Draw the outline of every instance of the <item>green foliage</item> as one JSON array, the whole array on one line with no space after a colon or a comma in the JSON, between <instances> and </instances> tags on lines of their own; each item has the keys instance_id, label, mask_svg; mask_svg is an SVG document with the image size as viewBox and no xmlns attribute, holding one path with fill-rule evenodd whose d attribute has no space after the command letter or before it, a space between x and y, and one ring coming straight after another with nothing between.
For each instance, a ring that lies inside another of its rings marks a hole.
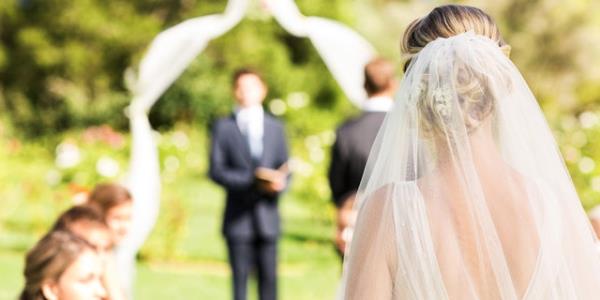
<instances>
[{"instance_id":1,"label":"green foliage","mask_svg":"<svg viewBox=\"0 0 600 300\"><path fill-rule=\"evenodd\" d=\"M479 7L491 15L499 25L505 41L512 47L511 58L521 71L551 119L559 118L558 114L571 114L581 112L581 105L592 104L597 107L600 94L595 86L600 79L600 72L591 67L600 63L600 38L597 33L600 28L599 20L600 2L591 0L564 1L556 0L510 0L492 1L473 0L469 1L449 1L454 3ZM356 28L371 40L383 54L403 60L399 57L399 45L403 32L408 24L417 18L426 15L434 6L448 4L448 1L434 1L356 0L355 8L363 13L356 20Z\"/></svg>"},{"instance_id":2,"label":"green foliage","mask_svg":"<svg viewBox=\"0 0 600 300\"><path fill-rule=\"evenodd\" d=\"M599 131L594 119L600 111L600 70L592 66L600 65L600 21L600 2L591 0L564 1L556 0L513 0L491 1L472 0L451 2L479 7L490 14L496 21L506 42L512 47L510 58L520 70L540 103L551 126L555 131L555 135L577 189L585 207L589 208L600 203L600 180L595 162L600 158L600 152L598 142ZM433 7L448 3L440 1L426 2L420 1L372 0L355 0L356 9L363 12L356 22L357 28L375 44L384 53L401 61L398 50L399 42L407 25L416 18L426 15Z\"/></svg>"},{"instance_id":3,"label":"green foliage","mask_svg":"<svg viewBox=\"0 0 600 300\"><path fill-rule=\"evenodd\" d=\"M14 124L26 134L50 133L78 125L92 124L101 121L116 124L125 124L122 110L127 98L121 76L124 66L133 63L133 56L141 51L162 25L159 19L135 10L133 3L118 1L56 1L11 1L0 9L0 18L3 24L0 28L0 37L5 50L3 52L8 62L0 71L1 85L3 89L5 106Z\"/></svg>"},{"instance_id":4,"label":"green foliage","mask_svg":"<svg viewBox=\"0 0 600 300\"><path fill-rule=\"evenodd\" d=\"M600 157L600 145L596 142L600 136L600 113L597 111L584 111L576 117L567 115L560 118L554 127L556 136L567 167L577 188L582 203L585 208L590 209L599 204L600 192L600 168L598 168L597 158Z\"/></svg>"},{"instance_id":5,"label":"green foliage","mask_svg":"<svg viewBox=\"0 0 600 300\"><path fill-rule=\"evenodd\" d=\"M228 286L224 247L219 232L223 191L206 179L207 157L207 128L214 119L232 111L231 74L237 67L256 67L264 76L270 90L264 107L285 121L296 171L291 189L282 202L285 226L282 248L285 299L316 299L331 298L338 265L330 243L333 213L325 175L335 126L357 111L346 99L309 41L289 35L254 1L246 18L228 33L214 40L165 93L150 112L151 123L160 133L159 146L163 185L161 214L155 230L140 254L146 264L141 271L142 282L152 284L174 276L183 282L193 282L185 271L158 264L163 261L188 266L197 264L203 283L201 295L211 298L224 298L223 289ZM0 172L0 219L0 248L22 253L44 232L57 214L71 203L73 187L88 187L107 179L96 170L100 160L118 165L117 179L125 173L129 156L129 137L124 109L131 100L123 79L125 70L136 66L150 42L159 32L188 18L224 12L226 2L222 0L9 0L0 2ZM543 107L585 208L597 205L600 197L600 169L595 161L600 157L600 108L600 69L592 67L600 64L600 2L592 0L512 0L488 1L454 1L481 7L496 19L506 40L512 47L511 58L523 73ZM296 0L303 14L331 18L356 28L384 55L393 58L401 67L398 45L406 24L445 1L380 0ZM56 164L56 147L64 143L77 145L81 156L76 166L61 168ZM116 129L107 136L120 136L122 143L113 143L104 138L89 138L91 132L106 132L106 127L89 127L106 123ZM304 287L308 284L323 288L327 296L311 294ZM142 295L170 295L168 291L149 291ZM183 284L191 291L198 286ZM0 289L0 297L7 294Z\"/></svg>"},{"instance_id":6,"label":"green foliage","mask_svg":"<svg viewBox=\"0 0 600 300\"><path fill-rule=\"evenodd\" d=\"M207 137L204 130L178 123L173 129L160 134L157 139L160 157L162 185L161 206L158 223L141 251L137 293L141 299L159 299L169 297L180 297L182 292L209 299L224 299L229 297L229 273L224 242L220 233L224 200L223 190L207 179ZM23 284L19 275L22 270L22 256L49 227L59 213L72 204L80 188L89 188L101 181L122 179L127 169L130 136L118 133L107 127L97 127L66 132L59 135L31 141L19 139L4 125L0 130L0 159L3 163L0 173L0 195L5 201L0 201L0 280L0 299L12 298ZM281 294L286 299L316 299L333 297L341 265L330 240L333 233L332 208L328 201L328 192L323 173L323 164L315 163L311 173L299 173L294 176L292 190L280 200L284 230L280 246ZM78 149L78 159L59 160L56 149L68 144ZM304 140L297 138L300 142L293 145L293 152L307 165L312 165ZM103 176L98 167L108 160L117 164L118 170L109 177ZM313 136L312 152L324 148L330 138ZM306 107L295 110L301 114L311 114ZM307 125L309 133L317 130ZM314 287L306 290L307 285Z\"/></svg>"},{"instance_id":7,"label":"green foliage","mask_svg":"<svg viewBox=\"0 0 600 300\"><path fill-rule=\"evenodd\" d=\"M147 46L158 32L187 18L222 12L225 8L225 1L141 1L96 0L70 1L61 0L45 1L21 1L5 2L0 8L0 91L4 107L10 114L10 119L20 132L33 136L97 124L109 124L125 130L127 124L123 111L130 98L122 76L128 67L134 67L142 56ZM213 41L183 75L165 94L151 112L151 122L158 128L169 128L179 121L207 125L218 116L225 114L231 107L230 78L232 71L243 66L253 66L264 74L270 87L269 98L283 98L290 92L301 91L307 93L322 109L330 109L339 101L346 101L316 52L308 40L296 38L283 31L267 13L254 4L249 13L249 17L227 34ZM335 1L325 5L320 1L299 1L300 6L311 14L328 16L348 22L350 11L344 1Z\"/></svg>"}]
</instances>

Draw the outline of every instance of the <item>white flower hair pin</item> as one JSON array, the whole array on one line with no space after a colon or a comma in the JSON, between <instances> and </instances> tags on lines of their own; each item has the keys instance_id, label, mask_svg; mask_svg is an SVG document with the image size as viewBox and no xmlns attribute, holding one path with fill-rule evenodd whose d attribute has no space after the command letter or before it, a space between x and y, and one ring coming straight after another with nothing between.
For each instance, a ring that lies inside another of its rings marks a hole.
<instances>
[{"instance_id":1,"label":"white flower hair pin","mask_svg":"<svg viewBox=\"0 0 600 300\"><path fill-rule=\"evenodd\" d=\"M421 79L415 86L411 94L410 94L408 103L411 107L412 106L416 105L419 100L424 92L425 92L426 86L425 82Z\"/></svg>"},{"instance_id":2,"label":"white flower hair pin","mask_svg":"<svg viewBox=\"0 0 600 300\"><path fill-rule=\"evenodd\" d=\"M445 87L438 87L432 92L433 102L433 107L436 112L443 118L449 118L451 111L451 104L452 98L451 91L448 87L444 86Z\"/></svg>"}]
</instances>

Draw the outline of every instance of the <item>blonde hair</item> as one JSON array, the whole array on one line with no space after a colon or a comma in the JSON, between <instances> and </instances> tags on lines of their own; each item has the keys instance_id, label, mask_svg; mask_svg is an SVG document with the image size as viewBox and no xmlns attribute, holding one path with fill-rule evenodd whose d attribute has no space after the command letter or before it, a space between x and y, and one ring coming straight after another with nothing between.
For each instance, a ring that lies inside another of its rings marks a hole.
<instances>
[{"instance_id":1,"label":"blonde hair","mask_svg":"<svg viewBox=\"0 0 600 300\"><path fill-rule=\"evenodd\" d=\"M510 46L506 44L500 34L499 28L490 16L480 9L475 7L459 5L445 5L434 8L429 14L410 23L404 33L401 44L401 52L408 60L405 69L411 61L409 60L429 43L439 38L448 38L465 32L472 31L476 34L484 36L498 43L498 45L507 56L510 52Z\"/></svg>"},{"instance_id":2,"label":"blonde hair","mask_svg":"<svg viewBox=\"0 0 600 300\"><path fill-rule=\"evenodd\" d=\"M510 46L505 43L496 24L490 16L478 8L459 5L445 5L434 8L429 14L410 23L404 34L401 44L401 53L408 59L404 68L406 72L413 58L429 43L439 38L447 38L470 31L478 35L484 36L497 43L500 49L508 56L510 51ZM463 114L465 126L469 132L476 128L493 112L494 101L486 78L463 63L456 62L454 74L452 74L458 98ZM436 98L425 95L420 95L418 105L419 110L423 118L421 118L424 129L429 133L441 130L445 121L438 116L435 105ZM427 77L421 79L425 86L427 83Z\"/></svg>"}]
</instances>

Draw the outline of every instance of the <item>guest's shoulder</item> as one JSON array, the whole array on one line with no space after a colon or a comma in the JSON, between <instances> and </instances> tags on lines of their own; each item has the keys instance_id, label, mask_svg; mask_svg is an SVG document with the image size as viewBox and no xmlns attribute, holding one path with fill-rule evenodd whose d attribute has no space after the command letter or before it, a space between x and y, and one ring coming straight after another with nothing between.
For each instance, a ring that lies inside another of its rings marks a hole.
<instances>
[{"instance_id":1,"label":"guest's shoulder","mask_svg":"<svg viewBox=\"0 0 600 300\"><path fill-rule=\"evenodd\" d=\"M212 122L211 127L213 131L218 131L236 125L235 120L235 119L232 114L227 116L221 117Z\"/></svg>"},{"instance_id":2,"label":"guest's shoulder","mask_svg":"<svg viewBox=\"0 0 600 300\"><path fill-rule=\"evenodd\" d=\"M266 123L272 126L277 126L275 127L283 128L284 126L283 121L276 117L266 112L264 114L264 118Z\"/></svg>"},{"instance_id":3,"label":"guest's shoulder","mask_svg":"<svg viewBox=\"0 0 600 300\"><path fill-rule=\"evenodd\" d=\"M338 126L337 130L336 130L338 133L347 131L352 130L352 128L356 126L356 125L360 120L362 116L363 115L357 115L359 116L354 116L347 119L342 123Z\"/></svg>"},{"instance_id":4,"label":"guest's shoulder","mask_svg":"<svg viewBox=\"0 0 600 300\"><path fill-rule=\"evenodd\" d=\"M374 113L364 112L360 114L349 118L344 122L337 128L337 133L350 132L351 132L358 129L356 128L360 128L363 127L364 123L369 121L368 120L372 117L373 117Z\"/></svg>"},{"instance_id":5,"label":"guest's shoulder","mask_svg":"<svg viewBox=\"0 0 600 300\"><path fill-rule=\"evenodd\" d=\"M222 116L218 118L214 121L215 124L220 123L224 123L235 122L235 115L234 113L230 113L230 114Z\"/></svg>"}]
</instances>

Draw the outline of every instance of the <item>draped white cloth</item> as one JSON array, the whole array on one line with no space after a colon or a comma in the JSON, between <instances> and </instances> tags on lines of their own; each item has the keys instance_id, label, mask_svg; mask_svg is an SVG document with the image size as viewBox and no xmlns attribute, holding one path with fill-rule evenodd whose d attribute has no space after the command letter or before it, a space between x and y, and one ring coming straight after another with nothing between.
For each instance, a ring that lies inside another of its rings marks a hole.
<instances>
[{"instance_id":1,"label":"draped white cloth","mask_svg":"<svg viewBox=\"0 0 600 300\"><path fill-rule=\"evenodd\" d=\"M117 247L115 253L115 259L122 285L129 299L133 299L133 279L135 275L135 257L153 228L159 214L161 185L160 178L160 168L158 152L152 130L145 113L139 112L130 114L130 127L132 134L132 139L130 169L125 185L129 190L133 198L132 221L130 232Z\"/></svg>"},{"instance_id":2,"label":"draped white cloth","mask_svg":"<svg viewBox=\"0 0 600 300\"><path fill-rule=\"evenodd\" d=\"M301 14L293 0L266 0L267 4L273 15L281 26L293 35L310 39L330 71L348 98L356 105L360 107L367 97L363 87L364 79L364 67L375 56L376 52L368 41L351 29L341 23L323 18L310 16L306 17Z\"/></svg>"},{"instance_id":3,"label":"draped white cloth","mask_svg":"<svg viewBox=\"0 0 600 300\"><path fill-rule=\"evenodd\" d=\"M160 168L158 154L151 127L148 121L147 114L152 106L172 83L178 78L187 67L202 51L209 41L222 35L239 23L246 13L249 0L229 0L224 13L200 17L185 21L160 33L152 42L140 63L137 76L128 80L128 84L133 94L133 99L128 111L133 139L129 174L125 184L130 190L134 199L133 220L132 229L126 238L118 247L116 253L117 261L124 285L131 299L135 264L135 256L156 223L160 205ZM374 50L364 39L342 24L317 17L303 17L292 0L265 0L273 8L272 13L282 25L296 35L309 37L323 58L327 66L344 91L354 103L360 104L365 97L362 87L364 65L373 56Z\"/></svg>"},{"instance_id":4,"label":"draped white cloth","mask_svg":"<svg viewBox=\"0 0 600 300\"><path fill-rule=\"evenodd\" d=\"M347 257L339 299L598 299L600 295L600 261L595 246L596 239L540 107L518 70L493 40L468 32L446 39L440 38L430 43L413 58L403 79L393 109L388 114L374 144L358 194L356 205L358 216L352 241Z\"/></svg>"},{"instance_id":5,"label":"draped white cloth","mask_svg":"<svg viewBox=\"0 0 600 300\"><path fill-rule=\"evenodd\" d=\"M135 275L135 259L136 255L156 223L160 206L160 167L157 149L152 130L147 117L147 113L160 96L186 68L191 62L204 48L210 40L221 35L237 24L242 18L248 4L248 0L230 0L224 15L212 15L189 20L175 26L159 34L153 41L140 64L138 75L130 85L134 96L128 111L132 139L130 169L126 184L130 191L134 200L133 205L132 227L126 239L118 245L115 254L123 285L130 299L133 299L133 279Z\"/></svg>"},{"instance_id":6,"label":"draped white cloth","mask_svg":"<svg viewBox=\"0 0 600 300\"><path fill-rule=\"evenodd\" d=\"M210 15L187 20L160 33L152 42L146 54L140 63L138 76L133 85L134 100L132 104L136 109L139 105L141 109L148 110L160 96L181 74L198 54L203 50L210 40L220 36L236 25L243 17L248 5L248 0L230 0L224 14Z\"/></svg>"}]
</instances>

